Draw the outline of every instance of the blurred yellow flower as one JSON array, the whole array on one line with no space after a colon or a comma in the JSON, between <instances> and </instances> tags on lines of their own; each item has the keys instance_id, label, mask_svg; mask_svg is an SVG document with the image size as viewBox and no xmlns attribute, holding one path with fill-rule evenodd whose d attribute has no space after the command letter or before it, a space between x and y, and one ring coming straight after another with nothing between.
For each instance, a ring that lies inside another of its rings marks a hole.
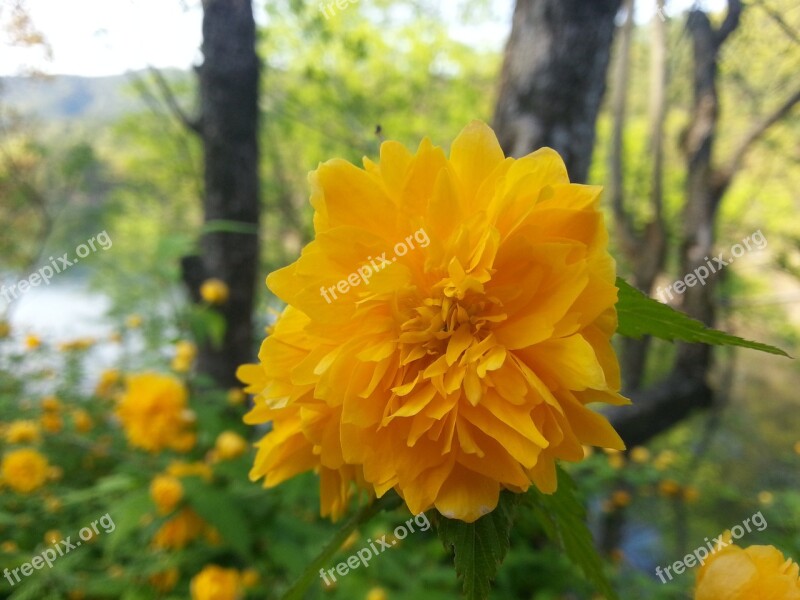
<instances>
[{"instance_id":1,"label":"blurred yellow flower","mask_svg":"<svg viewBox=\"0 0 800 600\"><path fill-rule=\"evenodd\" d=\"M49 466L47 470L47 479L53 481L60 480L63 476L63 469L58 466Z\"/></svg>"},{"instance_id":2,"label":"blurred yellow flower","mask_svg":"<svg viewBox=\"0 0 800 600\"><path fill-rule=\"evenodd\" d=\"M174 550L184 548L187 544L201 536L204 532L206 528L206 524L194 510L187 507L178 512L175 516L166 521L155 533L153 539L153 546L157 549Z\"/></svg>"},{"instance_id":3,"label":"blurred yellow flower","mask_svg":"<svg viewBox=\"0 0 800 600\"><path fill-rule=\"evenodd\" d=\"M63 428L63 419L59 414L52 412L47 412L40 417L40 423L43 430L49 433L59 433Z\"/></svg>"},{"instance_id":4,"label":"blurred yellow flower","mask_svg":"<svg viewBox=\"0 0 800 600\"><path fill-rule=\"evenodd\" d=\"M46 457L35 450L25 448L4 453L0 469L0 479L11 488L17 492L27 494L41 487L47 480L49 466Z\"/></svg>"},{"instance_id":5,"label":"blurred yellow flower","mask_svg":"<svg viewBox=\"0 0 800 600\"><path fill-rule=\"evenodd\" d=\"M80 338L66 342L63 342L58 345L57 349L62 352L77 351L82 351L87 349L94 345L96 340L93 338Z\"/></svg>"},{"instance_id":6,"label":"blurred yellow flower","mask_svg":"<svg viewBox=\"0 0 800 600\"><path fill-rule=\"evenodd\" d=\"M626 461L624 453L618 452L607 455L607 459L609 464L613 469L618 470L625 466Z\"/></svg>"},{"instance_id":7,"label":"blurred yellow flower","mask_svg":"<svg viewBox=\"0 0 800 600\"><path fill-rule=\"evenodd\" d=\"M229 405L234 406L239 406L245 403L246 398L246 394L241 388L235 387L229 389L227 396L227 400Z\"/></svg>"},{"instance_id":8,"label":"blurred yellow flower","mask_svg":"<svg viewBox=\"0 0 800 600\"><path fill-rule=\"evenodd\" d=\"M794 450L796 454L800 455L800 441L797 441L794 445Z\"/></svg>"},{"instance_id":9,"label":"blurred yellow flower","mask_svg":"<svg viewBox=\"0 0 800 600\"><path fill-rule=\"evenodd\" d=\"M311 468L320 473L322 515L341 516L354 489L365 488L379 496L395 488L414 515L434 507L445 516L471 522L496 508L501 489L522 493L532 485L547 493L556 490L556 460L579 461L584 458L583 444L621 449L625 446L605 417L586 406L593 403L629 404L620 394L619 366L610 339L617 328L615 271L599 201L601 188L571 184L561 156L547 147L519 160L506 158L491 128L477 121L468 125L452 143L449 157L426 138L414 155L397 142L382 143L379 164L366 160L364 170L338 159L324 163L310 176L316 238L294 263L268 276L268 287L288 305L260 349L260 364L241 366L238 374L257 403L245 420L250 424L272 422L272 429L259 444L251 478L263 477L268 488Z\"/></svg>"},{"instance_id":10,"label":"blurred yellow flower","mask_svg":"<svg viewBox=\"0 0 800 600\"><path fill-rule=\"evenodd\" d=\"M217 437L214 449L218 459L225 460L236 458L248 451L248 442L240 435L232 431L224 431Z\"/></svg>"},{"instance_id":11,"label":"blurred yellow flower","mask_svg":"<svg viewBox=\"0 0 800 600\"><path fill-rule=\"evenodd\" d=\"M700 496L700 492L696 487L692 486L686 486L683 490L683 499L688 503L693 503L697 501Z\"/></svg>"},{"instance_id":12,"label":"blurred yellow flower","mask_svg":"<svg viewBox=\"0 0 800 600\"><path fill-rule=\"evenodd\" d=\"M25 338L25 345L26 349L31 350L35 350L41 346L41 340L38 335L32 334L28 334Z\"/></svg>"},{"instance_id":13,"label":"blurred yellow flower","mask_svg":"<svg viewBox=\"0 0 800 600\"><path fill-rule=\"evenodd\" d=\"M13 541L5 541L0 544L0 551L7 553L15 553L18 549L18 545Z\"/></svg>"},{"instance_id":14,"label":"blurred yellow flower","mask_svg":"<svg viewBox=\"0 0 800 600\"><path fill-rule=\"evenodd\" d=\"M131 329L135 329L141 327L143 320L141 316L137 314L131 314L126 318L125 323L126 326Z\"/></svg>"},{"instance_id":15,"label":"blurred yellow flower","mask_svg":"<svg viewBox=\"0 0 800 600\"><path fill-rule=\"evenodd\" d=\"M625 490L615 490L612 494L611 501L614 506L618 508L623 508L629 505L631 501L631 496L629 492Z\"/></svg>"},{"instance_id":16,"label":"blurred yellow flower","mask_svg":"<svg viewBox=\"0 0 800 600\"><path fill-rule=\"evenodd\" d=\"M800 581L798 564L787 558L775 547L755 545L744 549L736 545L728 545L712 554L697 571L694 600L800 600Z\"/></svg>"},{"instance_id":17,"label":"blurred yellow flower","mask_svg":"<svg viewBox=\"0 0 800 600\"><path fill-rule=\"evenodd\" d=\"M769 491L760 491L757 497L760 504L767 506L773 504L774 500L774 495Z\"/></svg>"},{"instance_id":18,"label":"blurred yellow flower","mask_svg":"<svg viewBox=\"0 0 800 600\"><path fill-rule=\"evenodd\" d=\"M164 593L171 591L175 586L179 579L179 572L177 568L173 567L163 571L152 575L148 578L148 582L159 592Z\"/></svg>"},{"instance_id":19,"label":"blurred yellow flower","mask_svg":"<svg viewBox=\"0 0 800 600\"><path fill-rule=\"evenodd\" d=\"M55 497L50 496L45 498L44 505L47 512L55 513L60 511L62 507L62 503L60 499Z\"/></svg>"},{"instance_id":20,"label":"blurred yellow flower","mask_svg":"<svg viewBox=\"0 0 800 600\"><path fill-rule=\"evenodd\" d=\"M192 578L190 587L192 600L237 600L241 595L241 582L239 573L234 569L227 569L212 564L204 567L202 571Z\"/></svg>"},{"instance_id":21,"label":"blurred yellow flower","mask_svg":"<svg viewBox=\"0 0 800 600\"><path fill-rule=\"evenodd\" d=\"M164 515L168 514L173 511L183 497L184 493L183 486L177 477L169 475L157 475L152 481L150 485L150 494L158 510L159 514Z\"/></svg>"},{"instance_id":22,"label":"blurred yellow flower","mask_svg":"<svg viewBox=\"0 0 800 600\"><path fill-rule=\"evenodd\" d=\"M0 339L4 339L10 336L11 328L9 322L5 320L0 320Z\"/></svg>"},{"instance_id":23,"label":"blurred yellow flower","mask_svg":"<svg viewBox=\"0 0 800 600\"><path fill-rule=\"evenodd\" d=\"M213 471L211 467L205 463L201 462L194 462L172 461L168 466L166 470L167 474L177 477L196 476L210 482L213 476Z\"/></svg>"},{"instance_id":24,"label":"blurred yellow flower","mask_svg":"<svg viewBox=\"0 0 800 600\"><path fill-rule=\"evenodd\" d=\"M374 587L369 590L366 596L366 600L387 600L388 596L386 592L383 588L379 587Z\"/></svg>"},{"instance_id":25,"label":"blurred yellow flower","mask_svg":"<svg viewBox=\"0 0 800 600\"><path fill-rule=\"evenodd\" d=\"M110 397L111 393L120 381L121 377L120 372L116 369L106 369L101 373L97 384L95 388L95 395L102 398Z\"/></svg>"},{"instance_id":26,"label":"blurred yellow flower","mask_svg":"<svg viewBox=\"0 0 800 600\"><path fill-rule=\"evenodd\" d=\"M204 281L200 288L200 297L206 302L213 305L222 305L226 303L229 297L229 288L225 282L216 278L212 278Z\"/></svg>"},{"instance_id":27,"label":"blurred yellow flower","mask_svg":"<svg viewBox=\"0 0 800 600\"><path fill-rule=\"evenodd\" d=\"M81 433L85 433L91 430L93 426L93 420L87 411L83 409L77 409L72 412L72 416L75 427L76 430Z\"/></svg>"},{"instance_id":28,"label":"blurred yellow flower","mask_svg":"<svg viewBox=\"0 0 800 600\"><path fill-rule=\"evenodd\" d=\"M241 582L244 588L248 588L253 587L259 583L260 577L259 572L252 568L242 571L241 576Z\"/></svg>"},{"instance_id":29,"label":"blurred yellow flower","mask_svg":"<svg viewBox=\"0 0 800 600\"><path fill-rule=\"evenodd\" d=\"M53 545L59 542L62 538L61 533L57 530L49 530L44 533L43 539L45 543Z\"/></svg>"},{"instance_id":30,"label":"blurred yellow flower","mask_svg":"<svg viewBox=\"0 0 800 600\"><path fill-rule=\"evenodd\" d=\"M28 420L18 420L10 423L4 430L4 436L7 443L11 444L34 443L40 441L40 429L36 422Z\"/></svg>"},{"instance_id":31,"label":"blurred yellow flower","mask_svg":"<svg viewBox=\"0 0 800 600\"><path fill-rule=\"evenodd\" d=\"M56 396L50 395L43 398L41 402L42 409L46 411L55 412L61 410L62 406L61 402Z\"/></svg>"},{"instance_id":32,"label":"blurred yellow flower","mask_svg":"<svg viewBox=\"0 0 800 600\"><path fill-rule=\"evenodd\" d=\"M175 354L173 358L171 366L174 371L181 373L187 372L191 369L197 354L197 347L191 342L183 340L176 343L175 348Z\"/></svg>"},{"instance_id":33,"label":"blurred yellow flower","mask_svg":"<svg viewBox=\"0 0 800 600\"><path fill-rule=\"evenodd\" d=\"M671 450L663 450L658 454L654 460L653 464L657 470L662 471L673 465L677 458L677 456L675 452Z\"/></svg>"},{"instance_id":34,"label":"blurred yellow flower","mask_svg":"<svg viewBox=\"0 0 800 600\"><path fill-rule=\"evenodd\" d=\"M129 376L126 380L126 389L117 406L116 413L120 419L130 445L152 452L158 452L166 448L181 447L180 437L185 431L190 420L186 413L188 397L188 393L183 383L174 377L155 373L143 373Z\"/></svg>"},{"instance_id":35,"label":"blurred yellow flower","mask_svg":"<svg viewBox=\"0 0 800 600\"><path fill-rule=\"evenodd\" d=\"M673 497L679 495L681 492L681 488L680 484L673 480L669 479L666 479L659 482L658 490L660 494L665 497Z\"/></svg>"},{"instance_id":36,"label":"blurred yellow flower","mask_svg":"<svg viewBox=\"0 0 800 600\"><path fill-rule=\"evenodd\" d=\"M632 448L629 454L630 460L633 462L641 464L646 463L650 458L650 451L645 447L641 446L637 446Z\"/></svg>"}]
</instances>

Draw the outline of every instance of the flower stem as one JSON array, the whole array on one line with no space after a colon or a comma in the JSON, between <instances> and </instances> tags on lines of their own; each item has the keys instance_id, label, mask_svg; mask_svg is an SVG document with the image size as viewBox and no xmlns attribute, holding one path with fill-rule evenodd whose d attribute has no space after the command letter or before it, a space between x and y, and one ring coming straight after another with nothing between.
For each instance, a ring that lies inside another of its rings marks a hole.
<instances>
[{"instance_id":1,"label":"flower stem","mask_svg":"<svg viewBox=\"0 0 800 600\"><path fill-rule=\"evenodd\" d=\"M382 498L370 503L349 518L334 535L317 557L308 565L300 576L283 596L281 600L301 600L304 593L315 579L319 577L319 570L329 563L329 562L352 532L368 521L382 510L395 508L399 503L400 498L393 493L388 493Z\"/></svg>"}]
</instances>

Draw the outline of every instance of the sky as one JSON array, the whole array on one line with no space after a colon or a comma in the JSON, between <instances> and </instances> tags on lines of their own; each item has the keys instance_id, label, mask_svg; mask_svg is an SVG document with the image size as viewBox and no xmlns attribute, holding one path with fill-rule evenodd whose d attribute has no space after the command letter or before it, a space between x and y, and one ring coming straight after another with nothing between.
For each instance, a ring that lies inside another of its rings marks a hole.
<instances>
[{"instance_id":1,"label":"sky","mask_svg":"<svg viewBox=\"0 0 800 600\"><path fill-rule=\"evenodd\" d=\"M52 60L46 62L40 50L11 48L4 39L0 45L0 76L22 74L33 69L46 73L91 76L113 75L144 68L150 65L161 68L174 67L185 69L201 62L200 50L202 13L199 0L27 0L26 4L35 25L44 34L52 49ZM466 42L482 41L487 45L501 48L508 33L514 0L493 0L496 20L478 27L453 28L453 36ZM655 0L637 0L637 18L645 21L654 14ZM669 0L667 14L673 15L687 8L693 0ZM703 3L713 10L724 8L725 0L708 0ZM0 11L0 24L6 24L8 10ZM263 10L256 9L256 19L262 21ZM9 0L0 0L1 8ZM346 18L345 14L335 18ZM256 5L264 5L257 0Z\"/></svg>"}]
</instances>

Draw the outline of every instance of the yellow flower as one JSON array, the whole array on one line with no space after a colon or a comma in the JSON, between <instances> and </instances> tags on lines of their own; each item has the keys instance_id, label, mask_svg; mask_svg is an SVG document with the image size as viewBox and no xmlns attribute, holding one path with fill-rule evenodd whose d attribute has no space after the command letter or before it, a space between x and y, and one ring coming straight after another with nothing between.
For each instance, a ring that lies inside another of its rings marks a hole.
<instances>
[{"instance_id":1,"label":"yellow flower","mask_svg":"<svg viewBox=\"0 0 800 600\"><path fill-rule=\"evenodd\" d=\"M229 288L225 282L216 278L212 278L204 281L200 288L200 295L205 302L215 305L222 305L227 302L229 295Z\"/></svg>"},{"instance_id":2,"label":"yellow flower","mask_svg":"<svg viewBox=\"0 0 800 600\"><path fill-rule=\"evenodd\" d=\"M137 314L131 314L126 318L125 323L126 326L131 329L135 329L141 327L143 320L141 316Z\"/></svg>"},{"instance_id":3,"label":"yellow flower","mask_svg":"<svg viewBox=\"0 0 800 600\"><path fill-rule=\"evenodd\" d=\"M150 487L150 494L160 514L165 515L173 511L182 498L184 493L183 486L177 477L169 475L157 475L152 481Z\"/></svg>"},{"instance_id":4,"label":"yellow flower","mask_svg":"<svg viewBox=\"0 0 800 600\"><path fill-rule=\"evenodd\" d=\"M49 467L46 457L33 449L20 449L5 453L0 466L0 477L4 483L17 492L27 494L41 487L47 480Z\"/></svg>"},{"instance_id":5,"label":"yellow flower","mask_svg":"<svg viewBox=\"0 0 800 600\"><path fill-rule=\"evenodd\" d=\"M210 466L201 462L195 462L189 463L181 461L172 461L168 466L166 472L170 475L177 477L197 476L208 482L212 480L213 472Z\"/></svg>"},{"instance_id":6,"label":"yellow flower","mask_svg":"<svg viewBox=\"0 0 800 600\"><path fill-rule=\"evenodd\" d=\"M688 486L683 489L683 499L688 503L693 503L697 501L700 496L700 492L696 487L692 486Z\"/></svg>"},{"instance_id":7,"label":"yellow flower","mask_svg":"<svg viewBox=\"0 0 800 600\"><path fill-rule=\"evenodd\" d=\"M83 433L90 431L93 426L93 420L87 411L83 409L75 409L72 414L74 424L77 431Z\"/></svg>"},{"instance_id":8,"label":"yellow flower","mask_svg":"<svg viewBox=\"0 0 800 600\"><path fill-rule=\"evenodd\" d=\"M156 532L153 538L153 546L157 549L182 549L189 543L202 535L206 528L206 523L190 508L184 508L176 515L164 523Z\"/></svg>"},{"instance_id":9,"label":"yellow flower","mask_svg":"<svg viewBox=\"0 0 800 600\"><path fill-rule=\"evenodd\" d=\"M641 446L637 446L632 448L629 454L631 461L641 464L646 463L650 458L650 454L649 450L645 447Z\"/></svg>"},{"instance_id":10,"label":"yellow flower","mask_svg":"<svg viewBox=\"0 0 800 600\"><path fill-rule=\"evenodd\" d=\"M800 455L800 441L797 441L794 445L794 450L796 454Z\"/></svg>"},{"instance_id":11,"label":"yellow flower","mask_svg":"<svg viewBox=\"0 0 800 600\"><path fill-rule=\"evenodd\" d=\"M133 446L152 452L158 452L166 448L175 448L177 444L180 448L180 436L185 430L190 419L187 415L187 403L188 393L183 383L174 377L153 373L143 373L127 377L126 389L117 406L116 414L120 419L129 443Z\"/></svg>"},{"instance_id":12,"label":"yellow flower","mask_svg":"<svg viewBox=\"0 0 800 600\"><path fill-rule=\"evenodd\" d=\"M10 324L5 320L0 320L0 339L4 339L10 336L11 330Z\"/></svg>"},{"instance_id":13,"label":"yellow flower","mask_svg":"<svg viewBox=\"0 0 800 600\"><path fill-rule=\"evenodd\" d=\"M110 396L113 390L120 381L120 372L116 369L106 369L101 374L95 389L95 395L102 398L105 398Z\"/></svg>"},{"instance_id":14,"label":"yellow flower","mask_svg":"<svg viewBox=\"0 0 800 600\"><path fill-rule=\"evenodd\" d=\"M5 541L0 544L0 551L7 553L15 553L18 549L18 545L13 541Z\"/></svg>"},{"instance_id":15,"label":"yellow flower","mask_svg":"<svg viewBox=\"0 0 800 600\"><path fill-rule=\"evenodd\" d=\"M10 423L4 431L4 436L8 444L35 443L40 440L40 429L36 422L28 420L19 420Z\"/></svg>"},{"instance_id":16,"label":"yellow flower","mask_svg":"<svg viewBox=\"0 0 800 600\"><path fill-rule=\"evenodd\" d=\"M259 573L254 569L247 569L241 572L241 582L243 587L248 588L253 587L259 583L260 577Z\"/></svg>"},{"instance_id":17,"label":"yellow flower","mask_svg":"<svg viewBox=\"0 0 800 600\"><path fill-rule=\"evenodd\" d=\"M43 410L52 412L56 412L61 410L62 406L60 400L55 396L51 395L43 398L41 404Z\"/></svg>"},{"instance_id":18,"label":"yellow flower","mask_svg":"<svg viewBox=\"0 0 800 600\"><path fill-rule=\"evenodd\" d=\"M80 338L67 342L63 342L58 345L58 350L62 352L77 351L82 351L88 349L96 342L95 338Z\"/></svg>"},{"instance_id":19,"label":"yellow flower","mask_svg":"<svg viewBox=\"0 0 800 600\"><path fill-rule=\"evenodd\" d=\"M757 599L792 600L800 600L800 581L798 564L784 557L780 551L772 546L751 546L744 549L735 545L728 545L711 555L697 573L694 600L753 600Z\"/></svg>"},{"instance_id":20,"label":"yellow flower","mask_svg":"<svg viewBox=\"0 0 800 600\"><path fill-rule=\"evenodd\" d=\"M179 572L177 568L173 567L163 571L152 575L148 578L148 582L159 592L164 593L171 591L175 586L179 579Z\"/></svg>"},{"instance_id":21,"label":"yellow flower","mask_svg":"<svg viewBox=\"0 0 800 600\"><path fill-rule=\"evenodd\" d=\"M236 387L234 388L230 388L227 395L227 400L229 405L234 406L239 406L245 403L246 397L246 393L240 388Z\"/></svg>"},{"instance_id":22,"label":"yellow flower","mask_svg":"<svg viewBox=\"0 0 800 600\"><path fill-rule=\"evenodd\" d=\"M681 488L680 484L675 481L670 479L666 479L659 482L658 489L661 496L668 497L673 497L679 495L681 492Z\"/></svg>"},{"instance_id":23,"label":"yellow flower","mask_svg":"<svg viewBox=\"0 0 800 600\"><path fill-rule=\"evenodd\" d=\"M232 431L225 431L220 433L216 440L215 447L216 456L222 460L227 460L235 458L245 453L248 449L248 443L243 437Z\"/></svg>"},{"instance_id":24,"label":"yellow flower","mask_svg":"<svg viewBox=\"0 0 800 600\"><path fill-rule=\"evenodd\" d=\"M197 354L197 348L192 342L186 341L178 341L175 347L175 354L171 365L173 370L180 373L188 372L191 368Z\"/></svg>"},{"instance_id":25,"label":"yellow flower","mask_svg":"<svg viewBox=\"0 0 800 600\"><path fill-rule=\"evenodd\" d=\"M628 404L620 394L619 365L609 340L616 329L615 263L608 252L608 237L599 206L600 188L571 184L559 154L546 148L518 160L505 158L492 130L474 121L453 142L449 156L425 139L414 155L396 142L382 143L379 164L365 159L364 170L338 159L323 164L310 176L315 236L297 262L268 276L267 286L288 305L261 347L259 365L244 365L238 373L257 403L245 420L253 425L272 421L272 429L260 442L251 478L263 477L268 488L311 468L321 473L321 513L336 518L346 510L349 496L358 486L381 496L394 487L414 514L436 507L442 515L470 522L495 509L501 488L523 493L532 483L545 493L556 490L556 460L579 461L584 457L582 444L622 449L623 443L606 418L586 407L589 403Z\"/></svg>"},{"instance_id":26,"label":"yellow flower","mask_svg":"<svg viewBox=\"0 0 800 600\"><path fill-rule=\"evenodd\" d=\"M207 566L191 580L191 600L235 600L241 596L241 583L240 574L234 569L226 569L213 564Z\"/></svg>"},{"instance_id":27,"label":"yellow flower","mask_svg":"<svg viewBox=\"0 0 800 600\"><path fill-rule=\"evenodd\" d=\"M366 596L366 600L387 600L388 596L385 590L379 587L375 587L370 589Z\"/></svg>"},{"instance_id":28,"label":"yellow flower","mask_svg":"<svg viewBox=\"0 0 800 600\"><path fill-rule=\"evenodd\" d=\"M774 496L771 492L767 491L762 491L758 493L757 497L760 504L767 506L771 505L774 501Z\"/></svg>"},{"instance_id":29,"label":"yellow flower","mask_svg":"<svg viewBox=\"0 0 800 600\"><path fill-rule=\"evenodd\" d=\"M28 334L25 339L25 347L29 350L35 350L41 346L41 339L37 335L33 334Z\"/></svg>"},{"instance_id":30,"label":"yellow flower","mask_svg":"<svg viewBox=\"0 0 800 600\"><path fill-rule=\"evenodd\" d=\"M611 497L611 501L614 506L618 508L623 508L629 505L631 501L631 496L629 492L625 490L615 490Z\"/></svg>"},{"instance_id":31,"label":"yellow flower","mask_svg":"<svg viewBox=\"0 0 800 600\"><path fill-rule=\"evenodd\" d=\"M677 456L675 452L671 450L662 450L656 457L653 464L657 470L662 471L673 465L677 458Z\"/></svg>"},{"instance_id":32,"label":"yellow flower","mask_svg":"<svg viewBox=\"0 0 800 600\"><path fill-rule=\"evenodd\" d=\"M41 416L40 421L42 429L49 433L57 433L61 431L63 427L63 421L60 415L55 413L46 413Z\"/></svg>"},{"instance_id":33,"label":"yellow flower","mask_svg":"<svg viewBox=\"0 0 800 600\"><path fill-rule=\"evenodd\" d=\"M57 530L49 530L44 533L43 539L45 543L53 545L59 542L62 538L61 533Z\"/></svg>"}]
</instances>

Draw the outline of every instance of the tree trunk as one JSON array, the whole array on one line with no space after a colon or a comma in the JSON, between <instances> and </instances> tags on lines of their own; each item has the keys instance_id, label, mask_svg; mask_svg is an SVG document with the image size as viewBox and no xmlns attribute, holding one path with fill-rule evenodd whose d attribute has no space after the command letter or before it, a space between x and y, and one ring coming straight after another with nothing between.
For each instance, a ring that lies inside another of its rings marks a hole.
<instances>
[{"instance_id":1,"label":"tree trunk","mask_svg":"<svg viewBox=\"0 0 800 600\"><path fill-rule=\"evenodd\" d=\"M506 154L519 157L543 146L551 146L563 156L572 181L586 182L595 136L595 123L605 90L605 80L614 28L614 20L622 0L517 0L510 37L506 47L499 94L494 116L494 128Z\"/></svg>"},{"instance_id":2,"label":"tree trunk","mask_svg":"<svg viewBox=\"0 0 800 600\"><path fill-rule=\"evenodd\" d=\"M252 317L254 290L259 254L258 235L259 208L258 93L260 68L255 46L255 28L251 0L203 0L203 63L199 70L201 115L198 124L204 151L204 217L207 228L201 242L202 274L204 278L215 277L227 282L231 296L220 309L226 321L224 340L219 348L205 343L200 350L198 365L200 372L211 376L220 386L236 385L235 373L237 366L252 359ZM228 231L220 231L219 221L233 222Z\"/></svg>"}]
</instances>

